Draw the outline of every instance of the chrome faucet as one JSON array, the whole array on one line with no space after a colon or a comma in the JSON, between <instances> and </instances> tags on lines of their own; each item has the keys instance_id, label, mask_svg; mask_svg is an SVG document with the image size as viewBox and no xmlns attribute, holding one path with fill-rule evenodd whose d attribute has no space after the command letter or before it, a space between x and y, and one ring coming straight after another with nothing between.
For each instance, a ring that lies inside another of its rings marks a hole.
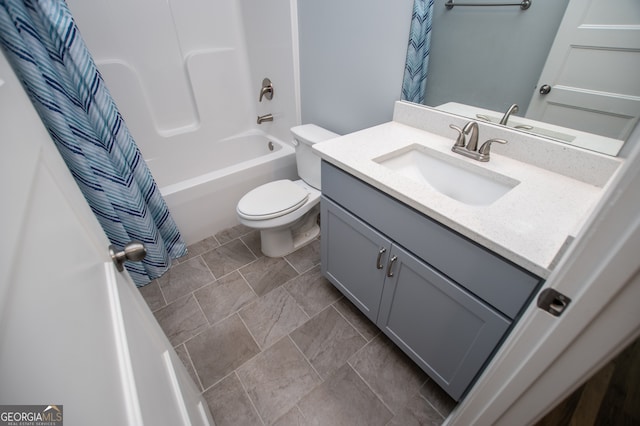
<instances>
[{"instance_id":1,"label":"chrome faucet","mask_svg":"<svg viewBox=\"0 0 640 426\"><path fill-rule=\"evenodd\" d=\"M452 148L452 151L472 159L483 162L488 162L490 158L490 147L492 143L506 144L508 141L501 139L492 139L485 141L479 149L477 147L478 143L479 129L477 122L473 121L470 121L462 128L452 124L448 126L458 132L458 136ZM467 144L466 140L467 135L470 139Z\"/></svg>"},{"instance_id":2,"label":"chrome faucet","mask_svg":"<svg viewBox=\"0 0 640 426\"><path fill-rule=\"evenodd\" d=\"M274 90L273 85L269 78L264 78L262 82L262 85L259 96L259 102L261 102L264 96L267 100L271 100L273 96L274 92Z\"/></svg>"},{"instance_id":3,"label":"chrome faucet","mask_svg":"<svg viewBox=\"0 0 640 426\"><path fill-rule=\"evenodd\" d=\"M264 122L268 122L273 121L274 118L272 114L264 114L266 115L258 116L257 119L257 124L261 124Z\"/></svg>"},{"instance_id":4,"label":"chrome faucet","mask_svg":"<svg viewBox=\"0 0 640 426\"><path fill-rule=\"evenodd\" d=\"M499 124L503 125L507 125L508 120L511 115L518 112L519 108L517 104L512 104L505 113L499 123Z\"/></svg>"}]
</instances>

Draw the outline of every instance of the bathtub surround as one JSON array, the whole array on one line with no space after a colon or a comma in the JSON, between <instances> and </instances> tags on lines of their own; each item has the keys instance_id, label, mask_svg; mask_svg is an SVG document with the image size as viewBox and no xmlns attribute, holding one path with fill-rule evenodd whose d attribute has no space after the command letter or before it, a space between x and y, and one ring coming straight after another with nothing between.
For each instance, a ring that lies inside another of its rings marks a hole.
<instances>
[{"instance_id":1,"label":"bathtub surround","mask_svg":"<svg viewBox=\"0 0 640 426\"><path fill-rule=\"evenodd\" d=\"M272 163L260 161L258 168L231 165L233 172L217 163L246 150L240 146L233 152L229 151L230 145L248 135L258 134L291 145L289 129L300 123L297 58L297 2L293 0L260 1L208 0L151 2L68 0L69 6L105 80L126 120L182 234L188 245L235 224L235 206L242 195L252 188L275 179L296 178L293 158L281 158ZM259 95L265 75L271 80L276 93L272 100L259 102ZM256 117L272 113L273 121L256 124ZM139 22L153 22L141 32ZM252 171L235 173L244 168ZM179 187L191 189L177 192Z\"/></svg>"},{"instance_id":2,"label":"bathtub surround","mask_svg":"<svg viewBox=\"0 0 640 426\"><path fill-rule=\"evenodd\" d=\"M268 258L261 255L259 233L240 225L223 231L189 247L189 254L166 275L140 290L196 383L200 384L217 426L247 424L321 424L361 424L374 425L441 424L455 403L391 343L346 299L320 275L319 239L284 258Z\"/></svg>"},{"instance_id":3,"label":"bathtub surround","mask_svg":"<svg viewBox=\"0 0 640 426\"><path fill-rule=\"evenodd\" d=\"M165 159L164 166L157 165L162 169L165 165L169 176L181 175L172 184L170 180L160 184L161 190L187 244L192 244L214 231L219 231L237 223L235 207L242 196L257 186L273 180L296 178L295 151L289 144L258 131L250 131L243 134L219 141L204 147L201 158L192 159L186 156L173 158L178 166L173 169L171 159ZM269 150L269 142L273 143L273 150Z\"/></svg>"},{"instance_id":4,"label":"bathtub surround","mask_svg":"<svg viewBox=\"0 0 640 426\"><path fill-rule=\"evenodd\" d=\"M118 251L133 239L145 243L147 254L143 261L125 263L135 283L140 286L161 275L169 268L170 258L185 255L186 247L161 195L100 74L80 35L66 4L62 0L45 3L14 1L3 2L0 11L0 40L6 53L45 126L107 236Z\"/></svg>"}]
</instances>

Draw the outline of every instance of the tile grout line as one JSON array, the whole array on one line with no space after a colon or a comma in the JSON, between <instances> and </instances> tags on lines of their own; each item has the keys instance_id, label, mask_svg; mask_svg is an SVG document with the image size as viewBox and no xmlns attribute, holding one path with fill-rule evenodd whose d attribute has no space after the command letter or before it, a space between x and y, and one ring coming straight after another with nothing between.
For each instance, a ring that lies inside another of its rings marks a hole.
<instances>
[{"instance_id":1,"label":"tile grout line","mask_svg":"<svg viewBox=\"0 0 640 426\"><path fill-rule=\"evenodd\" d=\"M243 364L237 367L234 371L235 371L240 368L248 362L253 359L259 355L263 353L264 349L262 349L260 344L257 341L255 337L248 326L247 325L244 319L240 314L240 310L235 313L238 317L249 334L259 350L259 352L250 358L246 360ZM245 308L252 305L258 301L256 300L250 304L245 307Z\"/></svg>"},{"instance_id":2,"label":"tile grout line","mask_svg":"<svg viewBox=\"0 0 640 426\"><path fill-rule=\"evenodd\" d=\"M200 257L202 261L202 262L210 273L214 280L213 282L217 281L218 279L211 269L208 264L205 260L203 256L203 254L209 253L209 252L215 250L213 249L206 252L205 252L193 257Z\"/></svg>"},{"instance_id":3,"label":"tile grout line","mask_svg":"<svg viewBox=\"0 0 640 426\"><path fill-rule=\"evenodd\" d=\"M248 233L238 237L241 241L249 250L253 255L257 258L264 256L264 255L261 251L258 253L254 252L249 245L249 244L242 238L247 236L252 233Z\"/></svg>"},{"instance_id":4,"label":"tile grout line","mask_svg":"<svg viewBox=\"0 0 640 426\"><path fill-rule=\"evenodd\" d=\"M378 394L364 377L360 374L358 370L353 366L352 361L354 357L377 339L379 335L377 335L369 341L361 348L352 355L346 363L358 376L365 384L376 397L389 411L392 415L392 418L396 416L396 413L388 405L384 400L381 395Z\"/></svg>"},{"instance_id":5,"label":"tile grout line","mask_svg":"<svg viewBox=\"0 0 640 426\"><path fill-rule=\"evenodd\" d=\"M240 270L242 268L239 268L233 272L237 271L246 284L251 290L256 297L256 300L252 302L251 303L251 304L257 301L261 296L259 296L255 290L251 285L247 279L244 275Z\"/></svg>"},{"instance_id":6,"label":"tile grout line","mask_svg":"<svg viewBox=\"0 0 640 426\"><path fill-rule=\"evenodd\" d=\"M160 278L162 278L163 277L159 277L155 279L155 280L158 286L158 288L162 297L163 302L164 300L164 305L163 307L168 305L167 299L160 283ZM174 267L172 266L162 275L170 274L171 270ZM160 309L159 307L156 311Z\"/></svg>"},{"instance_id":7,"label":"tile grout line","mask_svg":"<svg viewBox=\"0 0 640 426\"><path fill-rule=\"evenodd\" d=\"M446 418L431 401L423 395L418 391L418 397L425 401L426 403L430 405L437 414L441 417L442 421Z\"/></svg>"},{"instance_id":8,"label":"tile grout line","mask_svg":"<svg viewBox=\"0 0 640 426\"><path fill-rule=\"evenodd\" d=\"M159 278L157 278L156 281L161 296L164 302L164 306L163 307L168 305L166 297L164 294L164 293L160 284ZM160 309L159 307L156 311Z\"/></svg>"},{"instance_id":9,"label":"tile grout line","mask_svg":"<svg viewBox=\"0 0 640 426\"><path fill-rule=\"evenodd\" d=\"M186 354L190 364L198 381L199 386L201 390L200 394L204 393L204 386L196 368L194 364L188 349L184 341L181 345L183 345Z\"/></svg>"},{"instance_id":10,"label":"tile grout line","mask_svg":"<svg viewBox=\"0 0 640 426\"><path fill-rule=\"evenodd\" d=\"M287 336L294 346L299 352L313 371L317 374L321 381L321 383L325 383L325 378L322 377L322 376L316 369L308 358L296 343L294 339L290 336L291 333L287 335ZM317 388L317 386L316 386L306 394L303 398ZM301 397L300 400L302 399Z\"/></svg>"},{"instance_id":11,"label":"tile grout line","mask_svg":"<svg viewBox=\"0 0 640 426\"><path fill-rule=\"evenodd\" d=\"M378 333L375 334L370 340L360 332L360 330L340 311L341 310L334 306L343 299L349 301L347 302L351 303L343 294L338 300L334 301L331 305L346 322L355 329L358 334L367 342L367 344L375 339L381 332L378 327ZM368 320L369 319L365 317L365 319L367 319Z\"/></svg>"},{"instance_id":12,"label":"tile grout line","mask_svg":"<svg viewBox=\"0 0 640 426\"><path fill-rule=\"evenodd\" d=\"M202 289L207 286L204 286L200 288L191 292L192 295L200 311L204 317L208 325L207 329L211 328L213 324L211 324L198 299L195 294L195 292ZM213 284L211 283L210 283L206 285ZM216 282L217 280L213 281Z\"/></svg>"},{"instance_id":13,"label":"tile grout line","mask_svg":"<svg viewBox=\"0 0 640 426\"><path fill-rule=\"evenodd\" d=\"M243 237L239 237L235 239L238 239L244 246L256 259L257 260L261 258L259 257L265 256L261 253L258 255L255 253L254 252L242 238Z\"/></svg>"},{"instance_id":14,"label":"tile grout line","mask_svg":"<svg viewBox=\"0 0 640 426\"><path fill-rule=\"evenodd\" d=\"M392 415L390 420L397 415L385 402L382 398L372 387L367 380L365 380L362 376L353 366L349 361L344 365L348 365L352 370L363 382L367 387L383 405ZM356 355L355 352L350 358Z\"/></svg>"},{"instance_id":15,"label":"tile grout line","mask_svg":"<svg viewBox=\"0 0 640 426\"><path fill-rule=\"evenodd\" d=\"M245 385L237 372L237 368L229 374L234 374L238 380L239 381L244 393L251 404L251 405L258 417L262 424L262 425L266 425L266 424L253 400L249 394L247 390Z\"/></svg>"}]
</instances>

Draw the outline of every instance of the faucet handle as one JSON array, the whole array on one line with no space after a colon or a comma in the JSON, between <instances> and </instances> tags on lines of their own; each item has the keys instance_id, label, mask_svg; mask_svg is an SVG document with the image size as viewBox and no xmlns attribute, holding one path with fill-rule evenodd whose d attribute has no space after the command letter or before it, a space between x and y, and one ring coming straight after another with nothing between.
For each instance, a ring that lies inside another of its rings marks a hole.
<instances>
[{"instance_id":1,"label":"faucet handle","mask_svg":"<svg viewBox=\"0 0 640 426\"><path fill-rule=\"evenodd\" d=\"M267 100L271 100L273 98L274 90L273 85L270 79L268 78L264 78L262 82L262 85L259 96L259 103L260 101L261 103L264 96Z\"/></svg>"},{"instance_id":2,"label":"faucet handle","mask_svg":"<svg viewBox=\"0 0 640 426\"><path fill-rule=\"evenodd\" d=\"M455 130L458 132L458 136L456 141L454 145L454 147L465 147L466 142L465 137L465 133L463 129L453 124L450 124L450 128Z\"/></svg>"},{"instance_id":3,"label":"faucet handle","mask_svg":"<svg viewBox=\"0 0 640 426\"><path fill-rule=\"evenodd\" d=\"M503 139L490 139L485 142L482 145L478 151L479 155L483 157L480 161L489 161L490 151L490 147L492 143L506 144L509 142Z\"/></svg>"}]
</instances>

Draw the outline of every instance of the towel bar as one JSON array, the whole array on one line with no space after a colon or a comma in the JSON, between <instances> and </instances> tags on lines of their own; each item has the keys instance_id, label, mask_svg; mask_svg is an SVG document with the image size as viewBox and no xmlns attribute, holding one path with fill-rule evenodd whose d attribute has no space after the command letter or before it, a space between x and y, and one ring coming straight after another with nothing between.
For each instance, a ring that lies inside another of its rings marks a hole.
<instances>
[{"instance_id":1,"label":"towel bar","mask_svg":"<svg viewBox=\"0 0 640 426\"><path fill-rule=\"evenodd\" d=\"M454 3L454 0L449 0L445 3L445 7L449 10L456 6L519 6L523 10L527 10L531 5L531 0L523 0L519 3Z\"/></svg>"}]
</instances>

